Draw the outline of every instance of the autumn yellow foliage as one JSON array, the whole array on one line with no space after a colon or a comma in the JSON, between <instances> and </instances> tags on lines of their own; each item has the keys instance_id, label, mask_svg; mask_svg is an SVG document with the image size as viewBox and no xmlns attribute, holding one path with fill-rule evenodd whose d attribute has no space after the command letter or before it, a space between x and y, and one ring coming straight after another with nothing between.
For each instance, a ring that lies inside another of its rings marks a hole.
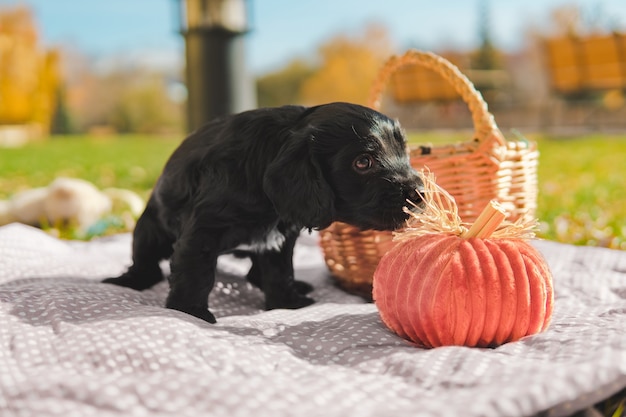
<instances>
[{"instance_id":1,"label":"autumn yellow foliage","mask_svg":"<svg viewBox=\"0 0 626 417\"><path fill-rule=\"evenodd\" d=\"M48 128L53 110L55 97L59 82L59 55L54 51L43 51L38 44L37 30L30 10L24 7L19 7L12 9L0 9L0 124L39 124L44 130Z\"/></svg>"},{"instance_id":2,"label":"autumn yellow foliage","mask_svg":"<svg viewBox=\"0 0 626 417\"><path fill-rule=\"evenodd\" d=\"M319 54L321 62L318 70L302 84L300 92L301 101L307 105L313 105L336 101L345 101L366 105L370 88L382 63L393 52L388 34L384 28L377 26L369 26L362 34L355 37L340 35L331 39L320 47Z\"/></svg>"}]
</instances>

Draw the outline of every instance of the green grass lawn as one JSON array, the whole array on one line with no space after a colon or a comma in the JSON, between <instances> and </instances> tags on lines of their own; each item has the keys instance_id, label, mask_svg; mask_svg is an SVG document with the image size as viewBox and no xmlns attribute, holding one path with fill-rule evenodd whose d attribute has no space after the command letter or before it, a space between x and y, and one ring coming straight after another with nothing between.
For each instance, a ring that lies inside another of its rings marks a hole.
<instances>
[{"instance_id":1,"label":"green grass lawn","mask_svg":"<svg viewBox=\"0 0 626 417\"><path fill-rule=\"evenodd\" d=\"M159 175L168 157L180 142L183 137L159 137L130 135L126 136L104 137L68 136L54 137L44 142L33 143L20 148L0 149L0 199L5 198L19 190L48 185L55 177L64 176L80 178L90 181L100 188L117 187L130 189L145 197Z\"/></svg>"},{"instance_id":2,"label":"green grass lawn","mask_svg":"<svg viewBox=\"0 0 626 417\"><path fill-rule=\"evenodd\" d=\"M573 244L592 245L626 249L626 136L590 135L561 139L538 135L529 137L538 142L540 151L538 211L537 216L541 223L540 237ZM146 198L165 162L182 137L117 136L108 138L72 136L53 138L45 142L35 143L17 149L0 149L0 200L22 189L46 185L57 176L79 177L90 181L101 188L113 186L132 189ZM412 141L423 143L450 143L468 139L464 133L412 135Z\"/></svg>"},{"instance_id":3,"label":"green grass lawn","mask_svg":"<svg viewBox=\"0 0 626 417\"><path fill-rule=\"evenodd\" d=\"M626 136L591 135L586 137L564 140L550 140L544 137L538 141L541 153L538 173L540 189L538 200L539 209L538 216L543 223L545 238L572 243L626 249Z\"/></svg>"}]
</instances>

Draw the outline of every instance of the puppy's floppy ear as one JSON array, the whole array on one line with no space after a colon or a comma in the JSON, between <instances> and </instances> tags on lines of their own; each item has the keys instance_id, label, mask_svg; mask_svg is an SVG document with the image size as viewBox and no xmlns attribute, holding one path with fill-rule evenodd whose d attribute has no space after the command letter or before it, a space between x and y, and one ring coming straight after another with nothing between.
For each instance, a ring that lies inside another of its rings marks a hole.
<instances>
[{"instance_id":1,"label":"puppy's floppy ear","mask_svg":"<svg viewBox=\"0 0 626 417\"><path fill-rule=\"evenodd\" d=\"M311 152L308 135L296 135L283 145L275 159L271 162L266 171L263 181L263 187L266 194L273 204L281 219L295 224L299 227L314 228L325 228L333 221L334 203L333 205L334 195L323 175L320 167Z\"/></svg>"}]
</instances>

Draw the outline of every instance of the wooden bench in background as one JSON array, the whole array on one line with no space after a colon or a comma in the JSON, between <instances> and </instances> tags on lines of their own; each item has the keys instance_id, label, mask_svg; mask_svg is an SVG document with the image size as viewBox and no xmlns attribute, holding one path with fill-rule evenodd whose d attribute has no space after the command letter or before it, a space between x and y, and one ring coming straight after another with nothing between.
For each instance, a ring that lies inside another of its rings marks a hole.
<instances>
[{"instance_id":1,"label":"wooden bench in background","mask_svg":"<svg viewBox=\"0 0 626 417\"><path fill-rule=\"evenodd\" d=\"M567 96L599 91L605 91L615 89L626 89L626 34L620 33L605 35L592 35L585 37L562 37L545 40L545 51L549 78L552 90L556 93Z\"/></svg>"}]
</instances>

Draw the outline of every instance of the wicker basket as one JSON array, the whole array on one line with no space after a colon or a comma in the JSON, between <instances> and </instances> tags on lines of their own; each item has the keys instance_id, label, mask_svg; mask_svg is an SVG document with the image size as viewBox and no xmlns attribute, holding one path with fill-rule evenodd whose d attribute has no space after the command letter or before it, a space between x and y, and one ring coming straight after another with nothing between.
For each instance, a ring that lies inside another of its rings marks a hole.
<instances>
[{"instance_id":1,"label":"wicker basket","mask_svg":"<svg viewBox=\"0 0 626 417\"><path fill-rule=\"evenodd\" d=\"M399 68L406 65L419 65L433 70L441 75L459 94L470 110L474 126L474 137L467 142L441 146L425 147L421 146L410 149L411 165L417 169L428 168L436 175L438 184L454 196L463 222L472 222L491 200L496 199L503 205L509 214L509 220L515 220L521 217L534 218L536 206L538 153L535 143L526 141L509 141L505 140L481 95L459 69L448 61L433 53L411 50L400 56L393 56L384 64L372 88L369 104L378 110L384 89L391 75ZM336 222L320 232L320 243L324 253L326 263L339 285L348 291L371 300L372 277L379 260L393 244L392 232L362 231L344 223Z\"/></svg>"}]
</instances>

